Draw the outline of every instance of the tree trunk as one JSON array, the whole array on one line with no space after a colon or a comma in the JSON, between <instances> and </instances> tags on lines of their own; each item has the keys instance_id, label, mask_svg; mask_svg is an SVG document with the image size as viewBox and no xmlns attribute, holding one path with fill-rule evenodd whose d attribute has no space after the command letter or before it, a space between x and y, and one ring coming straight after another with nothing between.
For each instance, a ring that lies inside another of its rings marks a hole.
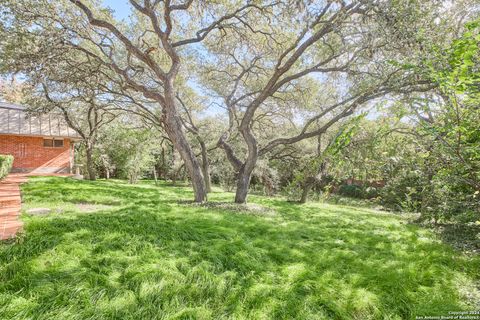
<instances>
[{"instance_id":1,"label":"tree trunk","mask_svg":"<svg viewBox=\"0 0 480 320\"><path fill-rule=\"evenodd\" d=\"M308 181L304 184L303 188L301 198L299 201L299 203L303 204L307 202L309 192L310 192L314 184L312 181Z\"/></svg>"},{"instance_id":2,"label":"tree trunk","mask_svg":"<svg viewBox=\"0 0 480 320\"><path fill-rule=\"evenodd\" d=\"M247 196L248 194L251 177L251 173L245 172L243 168L242 169L238 175L236 192L235 199L235 203L242 204L246 203Z\"/></svg>"},{"instance_id":3,"label":"tree trunk","mask_svg":"<svg viewBox=\"0 0 480 320\"><path fill-rule=\"evenodd\" d=\"M257 141L251 130L250 126L246 125L240 127L240 131L244 139L247 144L248 150L248 154L246 160L239 170L237 183L237 187L235 199L235 203L243 204L246 203L247 196L251 179L252 173L256 165L258 158L258 148Z\"/></svg>"},{"instance_id":4,"label":"tree trunk","mask_svg":"<svg viewBox=\"0 0 480 320\"><path fill-rule=\"evenodd\" d=\"M91 143L87 142L86 149L86 163L88 175L88 180L95 181L96 179L96 175L94 167L93 158L93 146Z\"/></svg>"},{"instance_id":5,"label":"tree trunk","mask_svg":"<svg viewBox=\"0 0 480 320\"><path fill-rule=\"evenodd\" d=\"M157 171L154 165L153 168L153 173L154 177L155 185L158 186L158 182Z\"/></svg>"},{"instance_id":6,"label":"tree trunk","mask_svg":"<svg viewBox=\"0 0 480 320\"><path fill-rule=\"evenodd\" d=\"M235 203L243 204L246 203L248 193L251 179L253 170L254 170L257 160L257 156L251 157L253 158L248 158L244 165L241 168L238 174L236 194L235 199Z\"/></svg>"},{"instance_id":7,"label":"tree trunk","mask_svg":"<svg viewBox=\"0 0 480 320\"><path fill-rule=\"evenodd\" d=\"M165 150L162 146L161 159L162 159L161 164L160 179L162 179L163 178L166 182L167 180L167 167L165 154Z\"/></svg>"},{"instance_id":8,"label":"tree trunk","mask_svg":"<svg viewBox=\"0 0 480 320\"><path fill-rule=\"evenodd\" d=\"M206 145L202 139L199 139L201 149L202 163L202 170L203 176L205 180L205 188L207 193L209 193L212 191L211 188L211 184L210 169L207 151Z\"/></svg>"},{"instance_id":9,"label":"tree trunk","mask_svg":"<svg viewBox=\"0 0 480 320\"><path fill-rule=\"evenodd\" d=\"M107 181L110 177L110 167L105 155L101 156L102 163L104 167L105 177L105 178Z\"/></svg>"},{"instance_id":10,"label":"tree trunk","mask_svg":"<svg viewBox=\"0 0 480 320\"><path fill-rule=\"evenodd\" d=\"M318 183L322 181L322 177L324 176L324 172L326 169L326 163L322 162L318 168L317 175L313 177L308 177L305 182L303 186L303 188L301 198L299 201L299 203L303 204L307 202L308 198L308 195L314 186Z\"/></svg>"},{"instance_id":11,"label":"tree trunk","mask_svg":"<svg viewBox=\"0 0 480 320\"><path fill-rule=\"evenodd\" d=\"M208 193L212 192L211 183L210 171L208 161L207 164L203 166L203 168L202 169L205 181L205 189L207 193Z\"/></svg>"},{"instance_id":12,"label":"tree trunk","mask_svg":"<svg viewBox=\"0 0 480 320\"><path fill-rule=\"evenodd\" d=\"M182 124L176 112L175 101L175 97L173 93L173 86L165 89L167 108L166 106L163 119L166 131L174 146L181 156L191 180L194 191L194 202L203 202L207 200L207 194L205 186L205 181L202 173L202 169L194 153L189 144L185 134L182 128Z\"/></svg>"}]
</instances>

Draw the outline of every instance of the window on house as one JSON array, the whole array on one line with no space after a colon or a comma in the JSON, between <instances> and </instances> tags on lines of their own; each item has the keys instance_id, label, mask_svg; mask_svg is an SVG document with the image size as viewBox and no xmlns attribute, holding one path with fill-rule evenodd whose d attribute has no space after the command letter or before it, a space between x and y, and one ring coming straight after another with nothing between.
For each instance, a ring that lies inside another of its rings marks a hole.
<instances>
[{"instance_id":1,"label":"window on house","mask_svg":"<svg viewBox=\"0 0 480 320\"><path fill-rule=\"evenodd\" d=\"M44 147L53 148L62 148L64 145L64 140L60 139L44 139L43 141L43 145Z\"/></svg>"},{"instance_id":2,"label":"window on house","mask_svg":"<svg viewBox=\"0 0 480 320\"><path fill-rule=\"evenodd\" d=\"M54 139L54 147L59 148L63 148L64 146L64 140Z\"/></svg>"},{"instance_id":3,"label":"window on house","mask_svg":"<svg viewBox=\"0 0 480 320\"><path fill-rule=\"evenodd\" d=\"M53 147L53 139L44 139L43 142L44 142L43 145L45 147Z\"/></svg>"}]
</instances>

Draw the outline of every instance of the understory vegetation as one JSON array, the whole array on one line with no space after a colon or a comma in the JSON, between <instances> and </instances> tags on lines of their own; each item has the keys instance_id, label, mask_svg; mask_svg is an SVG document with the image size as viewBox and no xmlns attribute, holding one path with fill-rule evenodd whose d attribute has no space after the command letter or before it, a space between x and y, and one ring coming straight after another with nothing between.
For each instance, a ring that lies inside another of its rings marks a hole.
<instances>
[{"instance_id":1,"label":"understory vegetation","mask_svg":"<svg viewBox=\"0 0 480 320\"><path fill-rule=\"evenodd\" d=\"M0 180L1 180L7 176L11 169L13 162L13 157L10 155L0 155Z\"/></svg>"},{"instance_id":2,"label":"understory vegetation","mask_svg":"<svg viewBox=\"0 0 480 320\"><path fill-rule=\"evenodd\" d=\"M173 186L164 182L142 181L135 185L118 180L79 181L67 178L37 177L23 185L25 233L13 243L0 245L0 319L328 319L413 319L417 316L447 315L450 311L474 310L479 308L480 259L454 250L431 231L414 225L402 216L363 208L312 202L302 205L275 198L252 195L249 205L232 205L231 200L234 195L214 188L206 206L190 203L192 192L188 186ZM43 214L34 214L38 208L44 208Z\"/></svg>"}]
</instances>

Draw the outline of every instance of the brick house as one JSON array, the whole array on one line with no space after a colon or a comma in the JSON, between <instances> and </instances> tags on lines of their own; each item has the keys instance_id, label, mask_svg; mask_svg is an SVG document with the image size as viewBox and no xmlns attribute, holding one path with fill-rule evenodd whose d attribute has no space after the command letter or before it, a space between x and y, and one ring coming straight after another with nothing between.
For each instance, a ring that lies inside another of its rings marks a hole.
<instances>
[{"instance_id":1,"label":"brick house","mask_svg":"<svg viewBox=\"0 0 480 320\"><path fill-rule=\"evenodd\" d=\"M31 116L27 114L25 107L18 105L0 102L0 154L9 154L14 156L14 160L12 172L26 172L43 174L48 173L72 173L74 161L74 142L79 140L78 134L69 127L61 116L53 114L46 114L39 116Z\"/></svg>"}]
</instances>

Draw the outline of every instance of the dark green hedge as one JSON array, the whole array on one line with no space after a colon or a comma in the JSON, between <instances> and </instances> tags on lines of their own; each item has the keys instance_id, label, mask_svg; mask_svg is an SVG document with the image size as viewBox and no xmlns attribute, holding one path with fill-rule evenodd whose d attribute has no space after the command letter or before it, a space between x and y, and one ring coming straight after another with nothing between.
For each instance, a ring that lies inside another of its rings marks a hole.
<instances>
[{"instance_id":1,"label":"dark green hedge","mask_svg":"<svg viewBox=\"0 0 480 320\"><path fill-rule=\"evenodd\" d=\"M362 199L370 199L378 197L379 195L378 189L374 187L368 187L357 185L341 185L338 191L338 194L348 197Z\"/></svg>"},{"instance_id":2,"label":"dark green hedge","mask_svg":"<svg viewBox=\"0 0 480 320\"><path fill-rule=\"evenodd\" d=\"M1 180L6 177L9 173L12 167L13 163L13 156L9 155L0 155L0 180Z\"/></svg>"}]
</instances>

